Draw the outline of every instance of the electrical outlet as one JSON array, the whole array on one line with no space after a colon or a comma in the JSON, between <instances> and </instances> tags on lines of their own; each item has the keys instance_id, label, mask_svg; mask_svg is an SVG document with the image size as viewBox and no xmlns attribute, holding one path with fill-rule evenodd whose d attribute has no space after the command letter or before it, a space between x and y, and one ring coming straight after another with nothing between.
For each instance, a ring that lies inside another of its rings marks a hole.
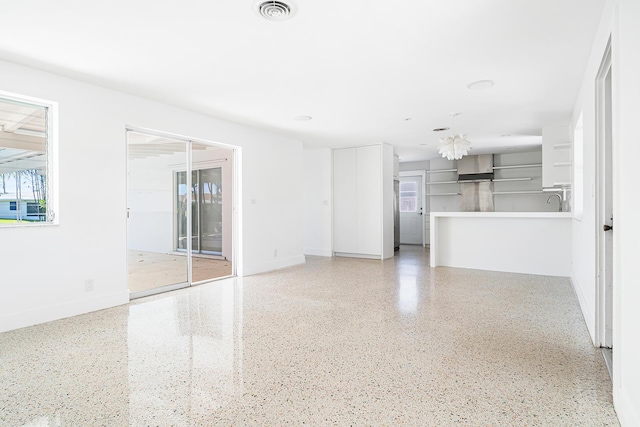
<instances>
[{"instance_id":1,"label":"electrical outlet","mask_svg":"<svg viewBox=\"0 0 640 427\"><path fill-rule=\"evenodd\" d=\"M274 257L277 257L277 249L274 249Z\"/></svg>"},{"instance_id":2,"label":"electrical outlet","mask_svg":"<svg viewBox=\"0 0 640 427\"><path fill-rule=\"evenodd\" d=\"M94 284L93 279L88 279L86 280L85 281L85 292L92 292L94 289Z\"/></svg>"}]
</instances>

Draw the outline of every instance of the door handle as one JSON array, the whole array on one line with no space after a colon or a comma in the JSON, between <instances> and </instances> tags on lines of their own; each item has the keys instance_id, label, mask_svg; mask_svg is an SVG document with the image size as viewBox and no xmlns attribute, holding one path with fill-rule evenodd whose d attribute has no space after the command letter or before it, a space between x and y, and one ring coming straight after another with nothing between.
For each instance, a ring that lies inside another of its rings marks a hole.
<instances>
[{"instance_id":1,"label":"door handle","mask_svg":"<svg viewBox=\"0 0 640 427\"><path fill-rule=\"evenodd\" d=\"M607 224L606 223L603 227L603 231L609 231L613 229L613 227Z\"/></svg>"}]
</instances>

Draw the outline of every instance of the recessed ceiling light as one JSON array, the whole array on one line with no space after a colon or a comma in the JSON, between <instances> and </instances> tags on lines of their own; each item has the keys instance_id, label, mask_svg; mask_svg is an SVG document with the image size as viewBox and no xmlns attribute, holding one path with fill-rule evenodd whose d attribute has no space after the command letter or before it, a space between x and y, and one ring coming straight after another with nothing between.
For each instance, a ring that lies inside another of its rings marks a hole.
<instances>
[{"instance_id":1,"label":"recessed ceiling light","mask_svg":"<svg viewBox=\"0 0 640 427\"><path fill-rule=\"evenodd\" d=\"M448 127L442 127L438 128L435 128L431 131L436 132L440 132L445 131L451 129Z\"/></svg>"},{"instance_id":2,"label":"recessed ceiling light","mask_svg":"<svg viewBox=\"0 0 640 427\"><path fill-rule=\"evenodd\" d=\"M471 83L467 85L467 88L471 90L478 90L492 88L490 87L494 86L494 82L491 80L480 80Z\"/></svg>"},{"instance_id":3,"label":"recessed ceiling light","mask_svg":"<svg viewBox=\"0 0 640 427\"><path fill-rule=\"evenodd\" d=\"M312 120L312 117L310 116L305 115L301 115L293 118L293 120L298 121L308 121Z\"/></svg>"},{"instance_id":4,"label":"recessed ceiling light","mask_svg":"<svg viewBox=\"0 0 640 427\"><path fill-rule=\"evenodd\" d=\"M256 4L258 14L267 20L276 21L283 21L289 19L294 15L297 9L292 0L259 0Z\"/></svg>"}]
</instances>

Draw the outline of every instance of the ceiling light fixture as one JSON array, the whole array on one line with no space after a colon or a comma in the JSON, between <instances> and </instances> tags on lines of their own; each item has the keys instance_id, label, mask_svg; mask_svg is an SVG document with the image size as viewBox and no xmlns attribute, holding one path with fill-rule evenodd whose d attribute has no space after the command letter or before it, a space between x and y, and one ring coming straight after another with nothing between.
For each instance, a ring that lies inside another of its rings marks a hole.
<instances>
[{"instance_id":1,"label":"ceiling light fixture","mask_svg":"<svg viewBox=\"0 0 640 427\"><path fill-rule=\"evenodd\" d=\"M297 10L295 4L290 0L259 0L257 3L257 13L264 18L273 21L283 21L292 17Z\"/></svg>"},{"instance_id":2,"label":"ceiling light fixture","mask_svg":"<svg viewBox=\"0 0 640 427\"><path fill-rule=\"evenodd\" d=\"M293 120L298 121L308 121L312 120L312 118L311 116L301 115L293 118Z\"/></svg>"},{"instance_id":3,"label":"ceiling light fixture","mask_svg":"<svg viewBox=\"0 0 640 427\"><path fill-rule=\"evenodd\" d=\"M439 154L441 154L443 158L447 158L449 160L459 160L465 155L467 155L470 148L471 142L467 140L465 135L458 133L459 134L454 134L439 140ZM461 113L449 113L453 120Z\"/></svg>"},{"instance_id":4,"label":"ceiling light fixture","mask_svg":"<svg viewBox=\"0 0 640 427\"><path fill-rule=\"evenodd\" d=\"M480 80L471 83L467 85L467 88L471 90L479 90L491 88L493 85L494 87L494 82L491 80Z\"/></svg>"}]
</instances>

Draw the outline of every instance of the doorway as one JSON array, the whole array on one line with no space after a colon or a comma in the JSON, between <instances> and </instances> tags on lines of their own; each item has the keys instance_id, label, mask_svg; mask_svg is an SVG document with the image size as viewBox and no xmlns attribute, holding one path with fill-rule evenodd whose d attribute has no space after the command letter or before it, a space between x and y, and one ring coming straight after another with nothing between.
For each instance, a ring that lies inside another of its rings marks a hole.
<instances>
[{"instance_id":1,"label":"doorway","mask_svg":"<svg viewBox=\"0 0 640 427\"><path fill-rule=\"evenodd\" d=\"M424 171L417 171L415 172L401 172L399 180L399 204L400 226L400 244L417 245L424 246L425 226L428 216L427 209L425 205L424 188L425 175Z\"/></svg>"},{"instance_id":2,"label":"doorway","mask_svg":"<svg viewBox=\"0 0 640 427\"><path fill-rule=\"evenodd\" d=\"M611 45L609 40L596 80L596 176L597 183L596 202L597 280L597 309L596 313L597 325L597 341L603 352L610 376L613 372L613 245L615 236L613 226L614 215L613 208L613 140L612 125L613 121L612 100L612 78Z\"/></svg>"},{"instance_id":3,"label":"doorway","mask_svg":"<svg viewBox=\"0 0 640 427\"><path fill-rule=\"evenodd\" d=\"M128 171L127 190L128 204L127 219L128 285L131 299L190 286L199 283L234 275L232 244L233 226L233 149L159 134L127 130Z\"/></svg>"}]
</instances>

